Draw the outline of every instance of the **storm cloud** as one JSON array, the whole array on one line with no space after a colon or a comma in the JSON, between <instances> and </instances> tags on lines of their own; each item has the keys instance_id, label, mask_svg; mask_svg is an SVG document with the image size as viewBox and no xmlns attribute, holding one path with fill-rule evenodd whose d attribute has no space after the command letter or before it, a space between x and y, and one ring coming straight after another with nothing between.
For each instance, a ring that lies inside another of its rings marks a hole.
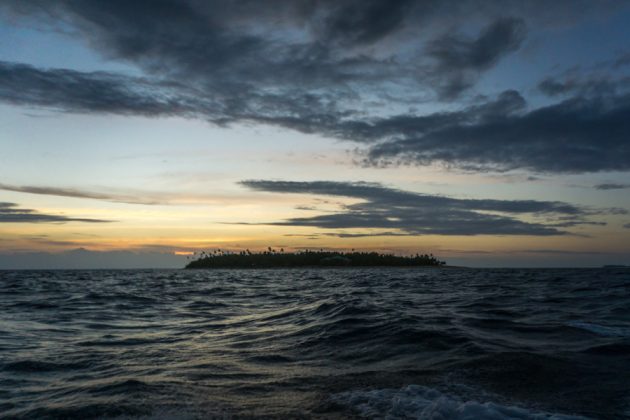
<instances>
[{"instance_id":1,"label":"storm cloud","mask_svg":"<svg viewBox=\"0 0 630 420\"><path fill-rule=\"evenodd\" d=\"M559 102L533 109L516 89L484 97L475 91L478 80L512 54L518 54L535 28L568 24L609 13L621 7L620 2L559 1L552 3L536 0L531 2L406 0L396 2L345 0L334 2L316 2L308 0L255 2L185 1L24 1L6 0L0 6L0 17L72 34L103 57L135 67L142 76L104 72L86 72L57 68L38 68L21 63L0 62L0 101L20 106L43 107L65 112L134 115L149 117L175 116L202 119L215 124L262 123L357 143L367 165L405 164L424 165L437 163L468 170L501 171L520 169L536 172L563 173L630 170L630 110L626 82L603 78L547 78L537 88ZM408 108L429 103L435 111L419 113Z\"/></svg>"},{"instance_id":2,"label":"storm cloud","mask_svg":"<svg viewBox=\"0 0 630 420\"><path fill-rule=\"evenodd\" d=\"M108 220L90 218L80 218L57 214L50 214L42 213L32 209L20 208L16 203L4 202L0 202L0 223L60 223L75 222L98 223L103 223L112 222Z\"/></svg>"},{"instance_id":3,"label":"storm cloud","mask_svg":"<svg viewBox=\"0 0 630 420\"><path fill-rule=\"evenodd\" d=\"M600 224L604 222L590 221L588 217L609 211L587 209L567 203L554 201L519 200L465 199L423 194L390 188L375 183L318 181L307 182L257 180L245 180L240 184L258 192L304 194L318 196L329 196L359 199L358 203L343 205L339 212L308 217L294 218L266 223L271 225L312 227L337 230L324 235L343 237L439 235L531 235L542 236L563 235L568 233L564 228L586 224ZM340 229L362 229L360 232L339 232ZM369 231L373 229L386 231Z\"/></svg>"}]
</instances>

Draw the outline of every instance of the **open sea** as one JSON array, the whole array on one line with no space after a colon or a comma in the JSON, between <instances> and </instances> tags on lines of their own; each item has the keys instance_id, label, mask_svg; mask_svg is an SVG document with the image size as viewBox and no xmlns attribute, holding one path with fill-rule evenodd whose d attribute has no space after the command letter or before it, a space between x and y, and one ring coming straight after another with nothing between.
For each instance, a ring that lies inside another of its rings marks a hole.
<instances>
[{"instance_id":1,"label":"open sea","mask_svg":"<svg viewBox=\"0 0 630 420\"><path fill-rule=\"evenodd\" d=\"M630 270L621 268L595 269L525 269L347 268L343 269L0 271L0 418L67 419L106 418L135 419L327 418L438 419L630 419Z\"/></svg>"}]
</instances>

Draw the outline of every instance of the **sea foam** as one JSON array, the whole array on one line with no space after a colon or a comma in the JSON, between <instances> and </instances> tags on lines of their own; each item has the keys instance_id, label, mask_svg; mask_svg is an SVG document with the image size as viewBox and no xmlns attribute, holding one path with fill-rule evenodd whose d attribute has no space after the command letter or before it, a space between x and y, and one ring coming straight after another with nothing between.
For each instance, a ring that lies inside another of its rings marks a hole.
<instances>
[{"instance_id":1,"label":"sea foam","mask_svg":"<svg viewBox=\"0 0 630 420\"><path fill-rule=\"evenodd\" d=\"M418 385L410 385L400 389L355 390L335 394L331 398L335 403L348 407L363 417L392 420L399 419L471 420L476 419L501 420L511 419L532 420L585 420L585 417L531 411L520 407L503 405L491 402L468 401L459 397L445 394L435 389Z\"/></svg>"}]
</instances>

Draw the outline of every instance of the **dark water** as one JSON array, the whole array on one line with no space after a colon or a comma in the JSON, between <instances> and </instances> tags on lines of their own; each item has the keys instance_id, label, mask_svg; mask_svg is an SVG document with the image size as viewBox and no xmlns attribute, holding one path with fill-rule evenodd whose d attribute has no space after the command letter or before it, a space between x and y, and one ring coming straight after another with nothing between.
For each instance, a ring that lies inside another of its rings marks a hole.
<instances>
[{"instance_id":1,"label":"dark water","mask_svg":"<svg viewBox=\"0 0 630 420\"><path fill-rule=\"evenodd\" d=\"M105 417L132 418L363 418L490 419L630 418L630 271L621 269L532 270L387 269L310 269L306 270L141 271L0 271L0 412L3 418L82 418Z\"/></svg>"}]
</instances>

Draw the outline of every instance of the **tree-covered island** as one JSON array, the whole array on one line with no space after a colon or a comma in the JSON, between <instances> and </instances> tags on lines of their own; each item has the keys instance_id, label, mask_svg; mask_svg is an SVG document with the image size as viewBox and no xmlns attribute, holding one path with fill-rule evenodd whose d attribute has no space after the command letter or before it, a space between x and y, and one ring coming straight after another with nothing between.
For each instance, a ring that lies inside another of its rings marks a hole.
<instances>
[{"instance_id":1,"label":"tree-covered island","mask_svg":"<svg viewBox=\"0 0 630 420\"><path fill-rule=\"evenodd\" d=\"M431 254L417 254L409 256L402 256L373 252L345 252L320 250L316 251L308 250L296 252L286 252L282 249L278 251L268 247L268 251L258 252L245 251L235 252L217 250L212 252L202 252L195 255L185 268L190 269L219 268L280 268L303 267L413 267L422 266L439 267L444 266L445 262L439 260Z\"/></svg>"}]
</instances>

